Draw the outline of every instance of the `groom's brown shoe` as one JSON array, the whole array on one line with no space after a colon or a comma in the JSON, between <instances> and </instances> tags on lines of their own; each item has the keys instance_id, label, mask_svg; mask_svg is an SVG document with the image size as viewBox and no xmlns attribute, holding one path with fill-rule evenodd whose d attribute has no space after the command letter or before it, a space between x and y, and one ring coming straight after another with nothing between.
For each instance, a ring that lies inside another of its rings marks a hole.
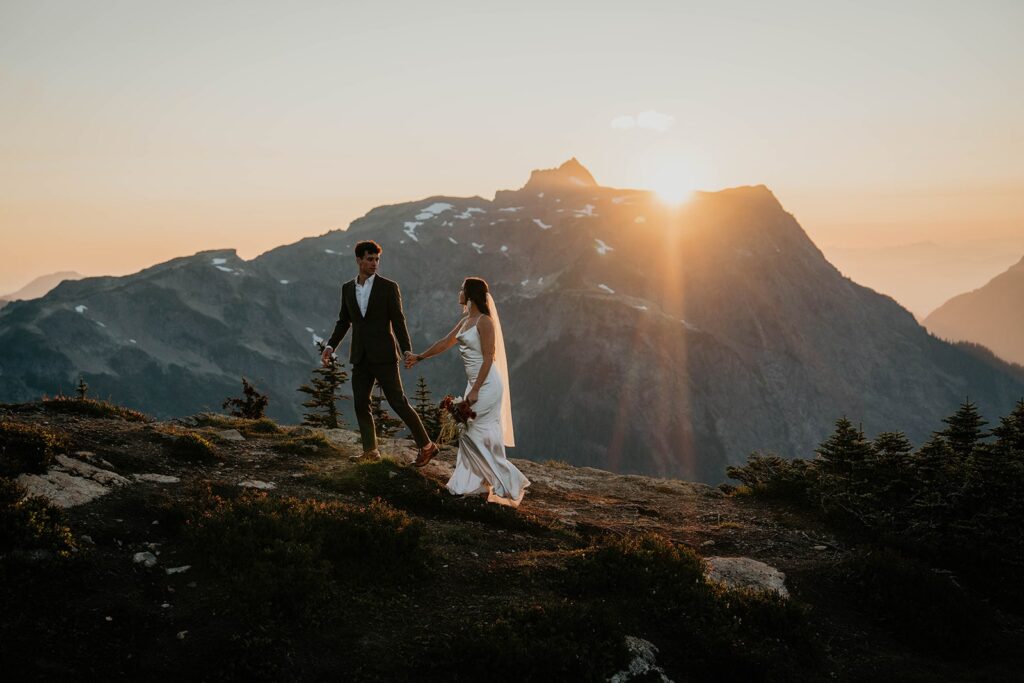
<instances>
[{"instance_id":1,"label":"groom's brown shoe","mask_svg":"<svg viewBox=\"0 0 1024 683\"><path fill-rule=\"evenodd\" d=\"M437 455L439 451L439 448L436 443L431 442L426 446L420 449L419 449L417 457L414 463L413 463L415 467L422 467L429 463L431 459Z\"/></svg>"}]
</instances>

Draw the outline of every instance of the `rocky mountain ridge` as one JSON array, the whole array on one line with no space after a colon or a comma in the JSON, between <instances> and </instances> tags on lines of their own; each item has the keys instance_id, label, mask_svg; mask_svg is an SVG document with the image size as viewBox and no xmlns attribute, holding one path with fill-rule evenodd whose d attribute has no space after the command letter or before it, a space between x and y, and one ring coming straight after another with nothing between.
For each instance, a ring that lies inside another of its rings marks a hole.
<instances>
[{"instance_id":1,"label":"rocky mountain ridge","mask_svg":"<svg viewBox=\"0 0 1024 683\"><path fill-rule=\"evenodd\" d=\"M755 448L806 457L842 414L861 421L869 434L900 426L918 443L929 435L936 415L949 414L967 394L988 414L1001 414L1024 392L1024 377L1006 364L934 339L897 303L841 276L764 185L698 194L684 206L665 205L650 192L601 187L575 159L559 168L535 172L521 189L497 191L493 200L440 196L373 209L348 227L282 246L246 262L232 250L208 251L153 266L131 276L65 282L41 299L11 304L0 313L0 400L20 401L71 388L82 374L95 393L165 418L218 407L247 377L270 396L269 415L291 423L301 420L299 385L307 381L317 357L314 344L333 329L341 282L355 276L351 250L359 239L374 239L384 246L381 273L400 282L413 345L420 350L445 334L458 318L457 292L464 276L477 275L489 280L506 330L518 454L537 461L554 456L611 470L721 481L726 464L741 462ZM404 376L409 394L421 372L436 395L464 393L465 378L455 353L429 360Z\"/></svg>"}]
</instances>

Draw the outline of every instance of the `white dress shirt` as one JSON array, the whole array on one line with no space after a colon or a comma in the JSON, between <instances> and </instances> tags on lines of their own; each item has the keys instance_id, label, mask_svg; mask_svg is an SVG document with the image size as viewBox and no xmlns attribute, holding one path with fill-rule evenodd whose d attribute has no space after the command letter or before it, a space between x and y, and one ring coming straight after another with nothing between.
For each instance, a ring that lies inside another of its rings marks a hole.
<instances>
[{"instance_id":1,"label":"white dress shirt","mask_svg":"<svg viewBox=\"0 0 1024 683\"><path fill-rule=\"evenodd\" d=\"M376 276L374 274L369 277L364 284L360 285L358 281L358 276L355 280L355 293L357 301L361 314L365 317L373 283Z\"/></svg>"}]
</instances>

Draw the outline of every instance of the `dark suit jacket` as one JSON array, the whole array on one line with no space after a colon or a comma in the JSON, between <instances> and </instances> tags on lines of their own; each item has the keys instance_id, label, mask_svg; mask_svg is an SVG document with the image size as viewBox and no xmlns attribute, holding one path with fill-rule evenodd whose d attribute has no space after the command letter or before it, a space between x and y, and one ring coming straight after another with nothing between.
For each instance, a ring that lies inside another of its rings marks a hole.
<instances>
[{"instance_id":1,"label":"dark suit jacket","mask_svg":"<svg viewBox=\"0 0 1024 683\"><path fill-rule=\"evenodd\" d=\"M376 274L370 295L365 318L360 312L355 293L355 280L349 281L342 286L341 306L338 319L327 345L335 349L351 327L352 335L349 364L354 365L364 359L373 363L397 362L400 357L399 348L403 353L412 349L404 315L399 287L397 283Z\"/></svg>"}]
</instances>

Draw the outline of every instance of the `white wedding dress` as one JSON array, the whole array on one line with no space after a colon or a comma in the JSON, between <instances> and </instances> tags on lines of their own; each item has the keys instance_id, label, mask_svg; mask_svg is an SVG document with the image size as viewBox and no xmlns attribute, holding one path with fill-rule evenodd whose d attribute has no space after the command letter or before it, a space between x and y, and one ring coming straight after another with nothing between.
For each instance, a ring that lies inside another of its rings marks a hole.
<instances>
[{"instance_id":1,"label":"white wedding dress","mask_svg":"<svg viewBox=\"0 0 1024 683\"><path fill-rule=\"evenodd\" d=\"M447 484L448 491L458 495L487 493L489 502L515 507L519 505L530 482L507 458L505 452L506 440L511 446L511 410L503 410L503 403L508 395L503 377L498 363L492 363L486 379L480 388L477 402L472 406L478 417L470 421L460 437L455 470ZM457 335L460 353L464 363L467 376L466 396L471 391L483 363L483 357L479 333L475 325ZM507 426L503 428L503 415L507 415Z\"/></svg>"}]
</instances>

